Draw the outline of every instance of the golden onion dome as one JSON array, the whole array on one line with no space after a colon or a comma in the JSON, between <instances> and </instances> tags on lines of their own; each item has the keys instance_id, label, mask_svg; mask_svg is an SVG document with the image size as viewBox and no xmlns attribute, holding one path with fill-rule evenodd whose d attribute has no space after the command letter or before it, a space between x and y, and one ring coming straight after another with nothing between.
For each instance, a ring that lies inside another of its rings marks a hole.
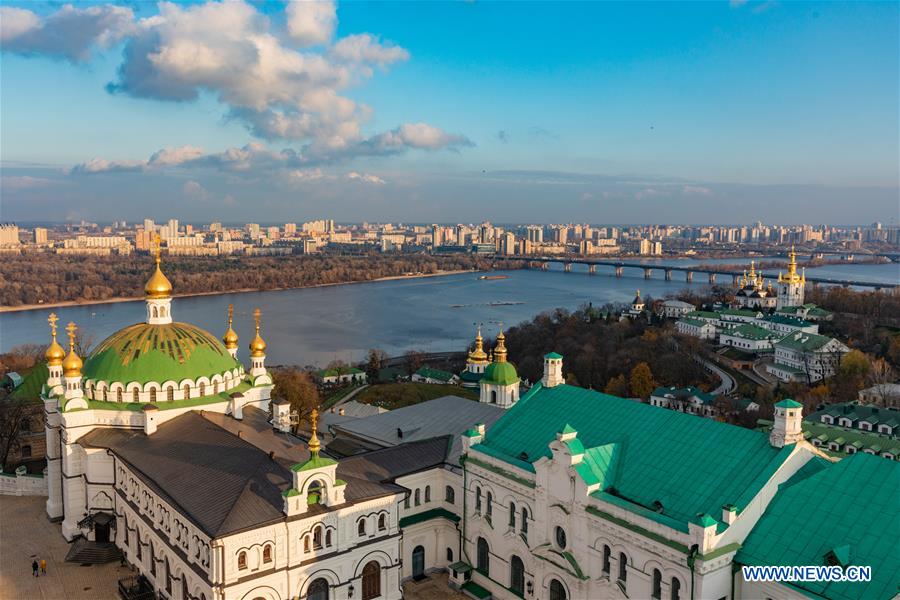
<instances>
[{"instance_id":1,"label":"golden onion dome","mask_svg":"<svg viewBox=\"0 0 900 600\"><path fill-rule=\"evenodd\" d=\"M487 362L487 355L484 351L483 346L483 340L480 327L479 326L475 340L475 347L468 355L469 362L474 363L482 363Z\"/></svg>"},{"instance_id":2,"label":"golden onion dome","mask_svg":"<svg viewBox=\"0 0 900 600\"><path fill-rule=\"evenodd\" d=\"M265 356L266 344L260 335L260 323L261 311L257 308L254 312L254 317L256 324L256 332L255 336L249 345L250 353L250 357L260 357Z\"/></svg>"},{"instance_id":3,"label":"golden onion dome","mask_svg":"<svg viewBox=\"0 0 900 600\"><path fill-rule=\"evenodd\" d=\"M57 324L58 318L55 313L51 313L48 317L48 323L50 324L52 340L45 353L45 356L48 366L57 366L61 365L66 355L65 351L57 341Z\"/></svg>"},{"instance_id":4,"label":"golden onion dome","mask_svg":"<svg viewBox=\"0 0 900 600\"><path fill-rule=\"evenodd\" d=\"M152 252L155 256L155 260L156 266L155 271L145 286L145 293L148 298L166 298L170 296L173 288L171 283L161 270L160 265L161 260L160 255L160 235L155 236Z\"/></svg>"},{"instance_id":5,"label":"golden onion dome","mask_svg":"<svg viewBox=\"0 0 900 600\"><path fill-rule=\"evenodd\" d=\"M63 372L64 376L69 377L81 377L81 371L83 364L82 360L76 352L74 347L75 343L75 332L77 328L73 322L70 322L67 327L67 331L69 338L69 350L68 354L62 362Z\"/></svg>"},{"instance_id":6,"label":"golden onion dome","mask_svg":"<svg viewBox=\"0 0 900 600\"><path fill-rule=\"evenodd\" d=\"M230 350L238 348L239 337L232 327L233 317L233 305L229 304L227 313L228 317L227 321L228 323L228 327L223 337L223 341L226 348Z\"/></svg>"}]
</instances>

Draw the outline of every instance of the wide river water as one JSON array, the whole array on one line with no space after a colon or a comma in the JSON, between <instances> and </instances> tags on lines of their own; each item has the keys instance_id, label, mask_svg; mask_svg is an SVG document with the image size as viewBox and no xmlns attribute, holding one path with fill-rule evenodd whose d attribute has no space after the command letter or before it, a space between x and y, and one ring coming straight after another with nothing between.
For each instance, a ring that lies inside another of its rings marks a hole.
<instances>
[{"instance_id":1,"label":"wide river water","mask_svg":"<svg viewBox=\"0 0 900 600\"><path fill-rule=\"evenodd\" d=\"M643 296L660 297L677 292L688 285L701 290L706 284L706 275L697 273L693 284L685 284L683 273L673 272L673 281L665 282L662 270L656 270L649 281L637 269L626 269L622 278L612 276L612 268L599 268L596 276L589 276L584 268L576 265L571 273L564 273L558 264L548 271L520 270L495 273L509 275L506 279L484 281L474 273L280 291L253 292L177 298L173 302L174 320L193 323L220 336L224 331L226 306L235 304L235 328L241 339L240 358L247 360L246 346L253 332L252 310L259 306L263 313L262 333L268 345L268 364L324 365L333 360L361 360L369 348L377 347L394 356L411 349L426 351L464 350L474 335L473 322L485 323L486 335L493 336L500 322L507 326L529 319L538 313L559 307L575 308L584 303L630 302L639 287ZM61 324L75 321L84 335L90 336L95 344L123 326L145 320L145 310L143 301L52 308L59 315ZM51 308L0 314L0 352L25 343L46 343L48 336L47 316ZM876 265L830 265L810 270L808 274L900 285L900 263ZM643 262L660 266L668 264L686 266L700 261L677 259ZM736 263L734 258L703 262ZM720 284L729 281L720 276Z\"/></svg>"}]
</instances>

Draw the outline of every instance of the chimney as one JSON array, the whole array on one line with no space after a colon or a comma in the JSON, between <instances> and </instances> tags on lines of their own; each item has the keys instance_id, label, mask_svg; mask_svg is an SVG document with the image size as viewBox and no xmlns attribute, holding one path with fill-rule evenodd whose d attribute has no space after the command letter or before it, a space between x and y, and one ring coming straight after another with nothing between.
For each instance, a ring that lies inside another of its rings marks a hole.
<instances>
[{"instance_id":1,"label":"chimney","mask_svg":"<svg viewBox=\"0 0 900 600\"><path fill-rule=\"evenodd\" d=\"M726 504L722 507L723 509L722 516L722 520L725 524L730 525L735 522L737 516L736 507L732 504Z\"/></svg>"},{"instance_id":2,"label":"chimney","mask_svg":"<svg viewBox=\"0 0 900 600\"><path fill-rule=\"evenodd\" d=\"M238 438L243 439L243 432L242 430L238 430L237 435Z\"/></svg>"},{"instance_id":3,"label":"chimney","mask_svg":"<svg viewBox=\"0 0 900 600\"><path fill-rule=\"evenodd\" d=\"M565 383L562 373L562 369L563 357L557 353L552 352L544 355L544 372L541 381L542 386L548 388L557 386Z\"/></svg>"},{"instance_id":4,"label":"chimney","mask_svg":"<svg viewBox=\"0 0 900 600\"><path fill-rule=\"evenodd\" d=\"M802 428L802 404L791 399L786 399L774 405L774 422L772 430L770 434L770 443L773 447L782 448L787 445L796 443L804 439Z\"/></svg>"}]
</instances>

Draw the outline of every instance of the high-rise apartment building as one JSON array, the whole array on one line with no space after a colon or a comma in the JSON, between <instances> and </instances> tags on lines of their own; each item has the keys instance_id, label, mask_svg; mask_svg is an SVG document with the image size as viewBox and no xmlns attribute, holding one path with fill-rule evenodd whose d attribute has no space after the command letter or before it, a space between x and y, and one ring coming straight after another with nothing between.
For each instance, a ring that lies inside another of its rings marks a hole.
<instances>
[{"instance_id":1,"label":"high-rise apartment building","mask_svg":"<svg viewBox=\"0 0 900 600\"><path fill-rule=\"evenodd\" d=\"M33 234L33 243L38 244L46 244L48 240L48 229L40 227L35 227Z\"/></svg>"}]
</instances>

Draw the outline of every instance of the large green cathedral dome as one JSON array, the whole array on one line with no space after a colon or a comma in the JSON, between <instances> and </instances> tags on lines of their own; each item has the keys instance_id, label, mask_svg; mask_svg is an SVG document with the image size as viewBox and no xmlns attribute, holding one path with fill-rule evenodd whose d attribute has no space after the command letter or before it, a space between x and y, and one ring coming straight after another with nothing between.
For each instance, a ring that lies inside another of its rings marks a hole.
<instances>
[{"instance_id":1,"label":"large green cathedral dome","mask_svg":"<svg viewBox=\"0 0 900 600\"><path fill-rule=\"evenodd\" d=\"M160 383L171 380L178 382L185 379L195 380L231 371L242 366L214 335L190 324L174 322L166 324L137 323L115 333L98 345L85 362L82 371L84 380L127 383L138 382L142 385L151 381Z\"/></svg>"},{"instance_id":2,"label":"large green cathedral dome","mask_svg":"<svg viewBox=\"0 0 900 600\"><path fill-rule=\"evenodd\" d=\"M519 378L515 367L512 363L504 361L505 362L492 362L485 370L481 383L508 385L518 382Z\"/></svg>"}]
</instances>

